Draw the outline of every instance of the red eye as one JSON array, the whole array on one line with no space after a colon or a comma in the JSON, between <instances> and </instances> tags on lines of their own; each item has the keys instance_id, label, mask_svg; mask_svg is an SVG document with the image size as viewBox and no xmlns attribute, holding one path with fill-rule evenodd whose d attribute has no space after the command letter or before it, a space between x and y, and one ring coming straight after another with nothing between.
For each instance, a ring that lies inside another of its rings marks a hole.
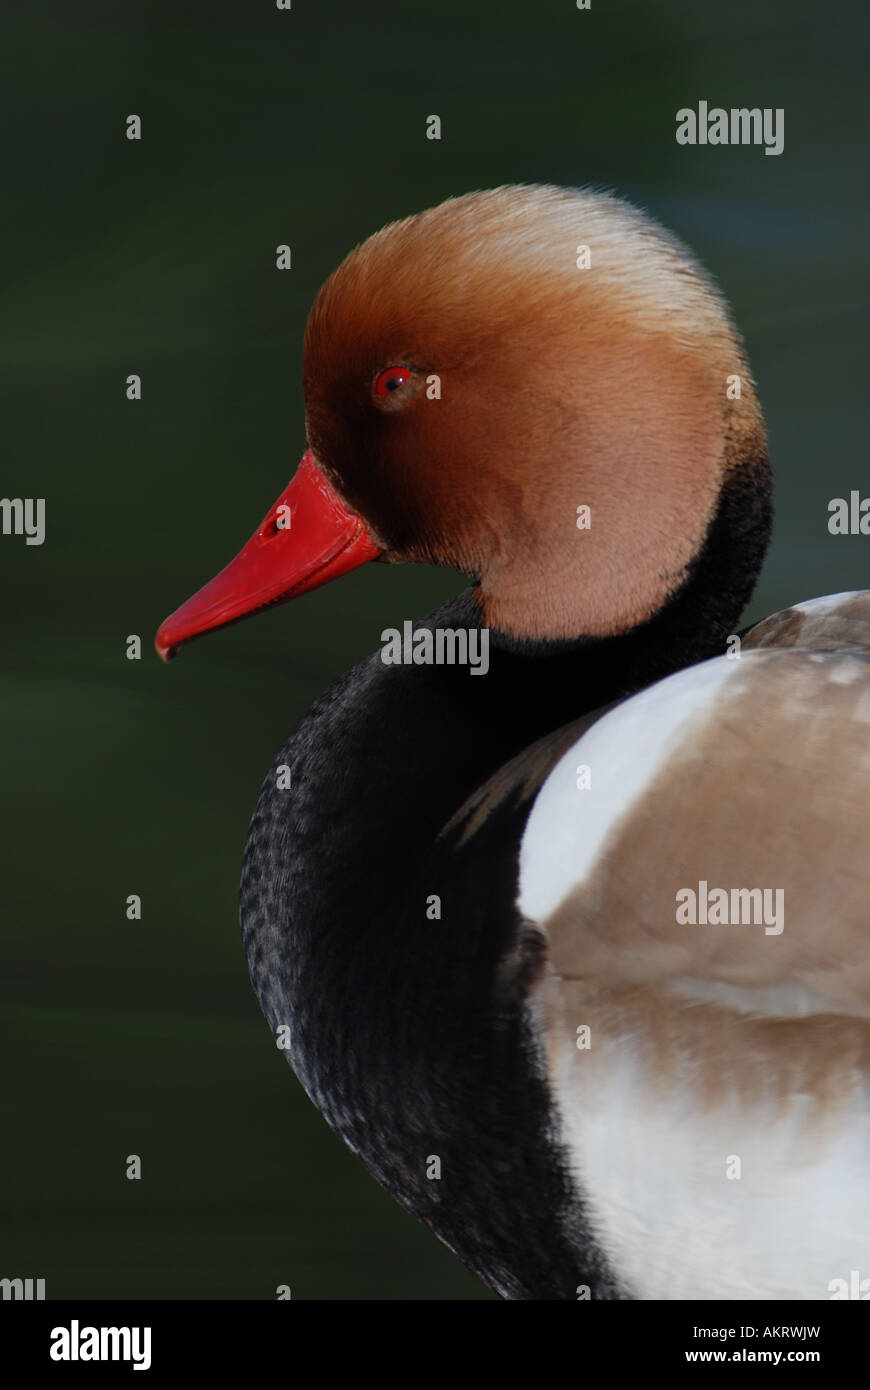
<instances>
[{"instance_id":1,"label":"red eye","mask_svg":"<svg viewBox=\"0 0 870 1390\"><path fill-rule=\"evenodd\" d=\"M373 392L376 396L385 397L400 389L413 373L409 368L402 366L394 366L379 372L375 379L373 386Z\"/></svg>"}]
</instances>

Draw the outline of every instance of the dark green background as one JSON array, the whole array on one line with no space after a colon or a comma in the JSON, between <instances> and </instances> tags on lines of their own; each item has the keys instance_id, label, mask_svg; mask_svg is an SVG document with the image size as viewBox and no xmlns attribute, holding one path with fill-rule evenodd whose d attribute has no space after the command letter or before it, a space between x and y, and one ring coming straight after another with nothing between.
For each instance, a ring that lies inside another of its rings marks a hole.
<instances>
[{"instance_id":1,"label":"dark green background","mask_svg":"<svg viewBox=\"0 0 870 1390\"><path fill-rule=\"evenodd\" d=\"M235 553L286 482L304 446L299 351L307 310L321 280L353 244L388 220L466 190L516 180L606 184L628 195L679 231L718 276L746 336L769 424L779 503L774 546L750 614L870 582L869 541L827 536L827 499L869 485L865 331L867 38L857 0L700 4L695 0L597 0L582 14L571 0L403 5L352 0L294 0L290 14L259 4L41 4L5 21L2 39L2 495L47 498L47 541L40 549L3 536L4 911L2 997L3 1115L0 1277L45 1277L48 1297L271 1298L281 1282L299 1299L489 1298L434 1239L395 1207L325 1127L276 1051L249 986L237 925L236 888L249 811L271 756L301 712L334 675L377 645L381 628L426 610L460 583L453 575L377 567L196 645L166 669L150 649L158 621ZM674 112L703 98L716 105L785 107L785 154L770 158L759 148L678 148ZM125 376L142 374L143 402L125 401ZM273 268L277 243L292 244L293 271ZM126 1154L142 1155L144 1180L125 1181ZM123 138L129 112L145 123L141 144ZM143 921L126 921L125 897L142 894ZM441 143L423 138L429 112L443 118ZM143 660L125 660L127 634L142 634Z\"/></svg>"}]
</instances>

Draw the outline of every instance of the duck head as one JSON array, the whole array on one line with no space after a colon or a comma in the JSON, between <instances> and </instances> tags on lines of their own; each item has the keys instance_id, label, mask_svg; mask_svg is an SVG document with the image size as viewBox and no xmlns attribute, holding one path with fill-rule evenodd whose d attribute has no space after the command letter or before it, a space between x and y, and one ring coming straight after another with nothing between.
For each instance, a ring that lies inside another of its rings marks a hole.
<instances>
[{"instance_id":1,"label":"duck head","mask_svg":"<svg viewBox=\"0 0 870 1390\"><path fill-rule=\"evenodd\" d=\"M518 640L616 636L642 625L662 610L689 581L727 496L732 502L731 564L746 582L732 583L735 621L756 577L769 527L765 431L740 337L718 292L684 245L641 212L608 194L522 185L469 194L384 228L350 253L319 291L305 334L304 379L308 447L298 472L236 560L163 623L155 644L164 658L195 636L297 595L374 558L437 564L471 576L484 623Z\"/></svg>"}]
</instances>

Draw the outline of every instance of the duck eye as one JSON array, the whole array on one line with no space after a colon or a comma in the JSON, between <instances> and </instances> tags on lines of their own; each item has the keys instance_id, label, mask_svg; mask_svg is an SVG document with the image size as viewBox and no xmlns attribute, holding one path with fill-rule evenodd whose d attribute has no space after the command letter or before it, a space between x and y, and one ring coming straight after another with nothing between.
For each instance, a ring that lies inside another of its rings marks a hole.
<instances>
[{"instance_id":1,"label":"duck eye","mask_svg":"<svg viewBox=\"0 0 870 1390\"><path fill-rule=\"evenodd\" d=\"M413 373L409 368L402 366L393 366L379 372L375 378L373 386L373 394L380 397L385 397L400 389Z\"/></svg>"}]
</instances>

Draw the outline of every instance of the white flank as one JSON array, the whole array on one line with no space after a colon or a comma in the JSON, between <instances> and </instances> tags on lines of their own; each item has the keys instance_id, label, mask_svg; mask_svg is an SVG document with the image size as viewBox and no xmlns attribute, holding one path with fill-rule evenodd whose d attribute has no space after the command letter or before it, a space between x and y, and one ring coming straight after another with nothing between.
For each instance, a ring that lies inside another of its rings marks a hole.
<instances>
[{"instance_id":1,"label":"white flank","mask_svg":"<svg viewBox=\"0 0 870 1390\"><path fill-rule=\"evenodd\" d=\"M723 686L730 681L735 694L742 667L751 662L752 652L736 661L721 656L675 674L626 701L597 722L557 764L540 789L529 818L521 845L519 908L528 919L542 923L576 887L588 878L605 844L682 742L693 737L699 725L715 715L715 704ZM589 766L592 785L587 789L577 789L577 767Z\"/></svg>"}]
</instances>

